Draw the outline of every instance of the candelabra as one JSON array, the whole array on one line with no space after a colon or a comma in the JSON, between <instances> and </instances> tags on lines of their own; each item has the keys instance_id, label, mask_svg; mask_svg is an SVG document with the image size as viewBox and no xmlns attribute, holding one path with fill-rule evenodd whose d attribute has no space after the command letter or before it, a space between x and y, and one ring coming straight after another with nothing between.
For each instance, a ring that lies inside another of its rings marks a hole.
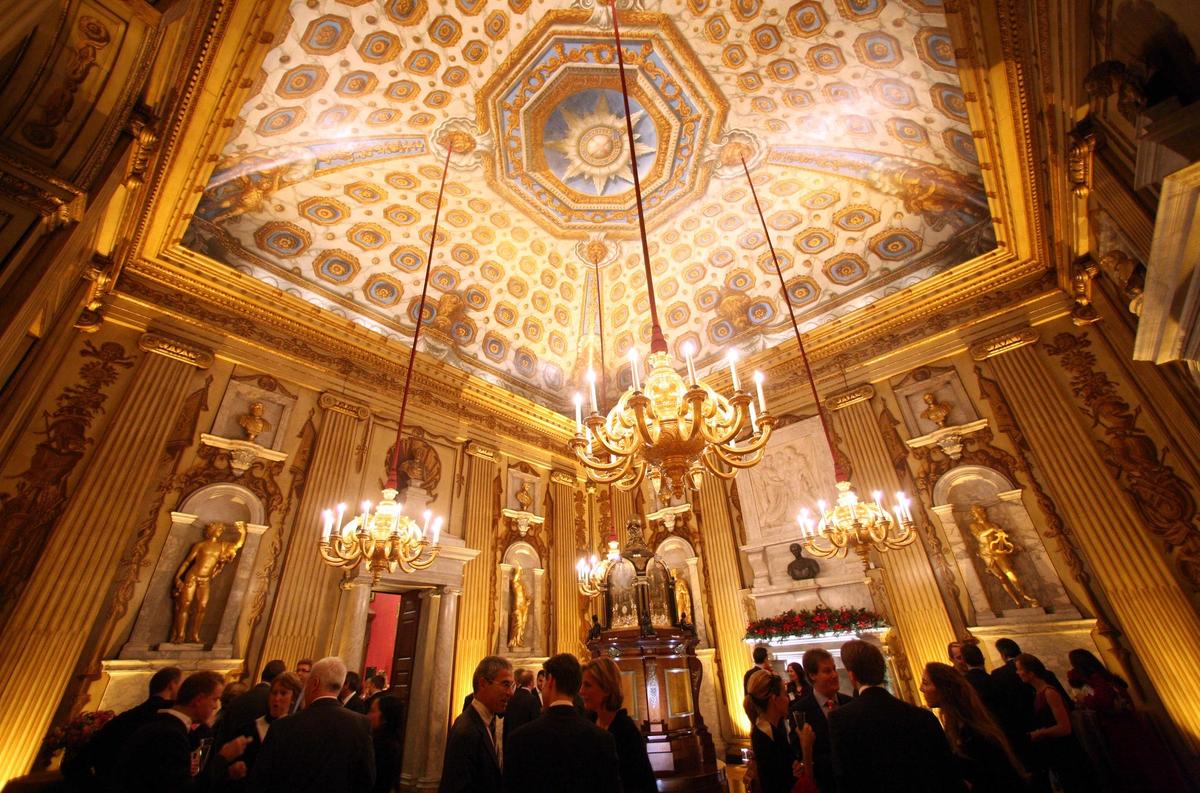
<instances>
[{"instance_id":1,"label":"candelabra","mask_svg":"<svg viewBox=\"0 0 1200 793\"><path fill-rule=\"evenodd\" d=\"M609 568L612 563L620 559L619 541L613 536L608 542L608 550L606 556L600 560L595 554L588 558L579 558L576 567L579 591L586 597L592 597L603 591Z\"/></svg>"}]
</instances>

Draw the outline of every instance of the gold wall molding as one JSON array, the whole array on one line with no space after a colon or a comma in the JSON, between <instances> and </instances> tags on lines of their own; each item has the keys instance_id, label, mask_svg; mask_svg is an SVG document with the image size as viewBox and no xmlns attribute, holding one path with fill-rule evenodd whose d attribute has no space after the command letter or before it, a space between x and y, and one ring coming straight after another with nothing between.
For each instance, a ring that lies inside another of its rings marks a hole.
<instances>
[{"instance_id":1,"label":"gold wall molding","mask_svg":"<svg viewBox=\"0 0 1200 793\"><path fill-rule=\"evenodd\" d=\"M196 367L203 370L209 368L215 360L213 351L207 347L160 333L151 331L141 335L138 340L138 347L143 351L164 356Z\"/></svg>"},{"instance_id":2,"label":"gold wall molding","mask_svg":"<svg viewBox=\"0 0 1200 793\"><path fill-rule=\"evenodd\" d=\"M358 420L366 420L370 414L370 410L366 406L352 401L342 396L333 394L329 392L322 392L318 398L318 405L325 410L340 413Z\"/></svg>"},{"instance_id":3,"label":"gold wall molding","mask_svg":"<svg viewBox=\"0 0 1200 793\"><path fill-rule=\"evenodd\" d=\"M974 361L983 361L991 357L1000 355L1038 342L1039 336L1038 332L1032 328L1026 328L1006 332L989 337L970 346L969 352Z\"/></svg>"},{"instance_id":4,"label":"gold wall molding","mask_svg":"<svg viewBox=\"0 0 1200 793\"><path fill-rule=\"evenodd\" d=\"M465 450L467 455L478 458L490 461L495 461L499 452L496 448L484 445L474 441L469 441Z\"/></svg>"},{"instance_id":5,"label":"gold wall molding","mask_svg":"<svg viewBox=\"0 0 1200 793\"><path fill-rule=\"evenodd\" d=\"M565 485L569 487L575 487L579 480L575 473L566 471L557 470L553 470L550 475L550 482Z\"/></svg>"},{"instance_id":6,"label":"gold wall molding","mask_svg":"<svg viewBox=\"0 0 1200 793\"><path fill-rule=\"evenodd\" d=\"M828 409L835 411L840 410L854 404L872 399L876 393L873 385L865 384L855 388L830 395L825 401Z\"/></svg>"}]
</instances>

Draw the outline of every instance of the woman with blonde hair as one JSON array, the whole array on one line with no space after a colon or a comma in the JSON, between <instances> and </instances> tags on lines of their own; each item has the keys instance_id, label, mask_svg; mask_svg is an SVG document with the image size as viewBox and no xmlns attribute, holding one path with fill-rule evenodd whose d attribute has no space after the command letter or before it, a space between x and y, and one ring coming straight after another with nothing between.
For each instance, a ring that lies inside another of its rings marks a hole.
<instances>
[{"instance_id":1,"label":"woman with blonde hair","mask_svg":"<svg viewBox=\"0 0 1200 793\"><path fill-rule=\"evenodd\" d=\"M953 667L944 663L931 662L926 664L920 688L928 706L938 709L947 738L963 778L970 786L972 793L1007 793L1024 790L1027 776L1000 728L993 719L969 681Z\"/></svg>"},{"instance_id":2,"label":"woman with blonde hair","mask_svg":"<svg viewBox=\"0 0 1200 793\"><path fill-rule=\"evenodd\" d=\"M811 759L814 734L811 726L805 724L799 736L805 762L795 761L788 739L786 720L789 703L782 678L767 670L757 670L749 677L746 687L747 692L743 703L745 711L752 723L751 743L754 756L753 775L758 782L759 793L805 793L816 790L811 775Z\"/></svg>"},{"instance_id":3,"label":"woman with blonde hair","mask_svg":"<svg viewBox=\"0 0 1200 793\"><path fill-rule=\"evenodd\" d=\"M648 758L645 739L638 727L623 707L620 672L615 662L605 656L588 661L583 667L580 693L585 709L595 715L596 724L605 729L613 736L616 746L622 790L626 793L654 793L657 789L654 773Z\"/></svg>"}]
</instances>

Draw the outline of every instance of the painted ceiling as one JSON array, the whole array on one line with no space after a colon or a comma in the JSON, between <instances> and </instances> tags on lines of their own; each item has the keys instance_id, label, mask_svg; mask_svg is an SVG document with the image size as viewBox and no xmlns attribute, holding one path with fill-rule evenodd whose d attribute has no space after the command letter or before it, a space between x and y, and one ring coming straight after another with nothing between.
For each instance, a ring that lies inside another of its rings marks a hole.
<instances>
[{"instance_id":1,"label":"painted ceiling","mask_svg":"<svg viewBox=\"0 0 1200 793\"><path fill-rule=\"evenodd\" d=\"M610 383L628 383L627 351L636 344L645 352L650 328L611 18L594 0L453 0L295 0L286 37L266 56L252 97L241 110L184 241L193 249L389 337L411 339L447 139L463 141L452 156L433 266L423 350L551 406L562 407L596 358L601 325ZM752 351L778 344L792 334L779 285L742 165L747 160L802 330L855 310L993 248L991 224L941 3L921 0L806 0L792 4L765 0L622 0L621 28L629 76L636 159L645 198L651 260L663 328L675 355L686 340L698 345L700 365L715 363L730 346Z\"/></svg>"}]
</instances>

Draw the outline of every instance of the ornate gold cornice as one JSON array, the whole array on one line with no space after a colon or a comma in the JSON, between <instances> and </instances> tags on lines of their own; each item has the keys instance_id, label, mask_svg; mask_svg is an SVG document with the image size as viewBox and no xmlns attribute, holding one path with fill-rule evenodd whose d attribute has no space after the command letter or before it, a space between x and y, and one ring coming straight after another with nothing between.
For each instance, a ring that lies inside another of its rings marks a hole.
<instances>
[{"instance_id":1,"label":"ornate gold cornice","mask_svg":"<svg viewBox=\"0 0 1200 793\"><path fill-rule=\"evenodd\" d=\"M828 409L836 411L857 403L867 401L874 397L876 392L874 386L870 384L865 384L852 389L830 395L825 401Z\"/></svg>"},{"instance_id":2,"label":"ornate gold cornice","mask_svg":"<svg viewBox=\"0 0 1200 793\"><path fill-rule=\"evenodd\" d=\"M557 470L552 470L550 477L551 483L559 484L571 487L575 487L578 483L576 475L572 472Z\"/></svg>"},{"instance_id":3,"label":"ornate gold cornice","mask_svg":"<svg viewBox=\"0 0 1200 793\"><path fill-rule=\"evenodd\" d=\"M318 405L325 410L344 414L359 420L365 420L370 414L369 409L365 406L349 400L342 396L324 392L318 397Z\"/></svg>"},{"instance_id":4,"label":"ornate gold cornice","mask_svg":"<svg viewBox=\"0 0 1200 793\"><path fill-rule=\"evenodd\" d=\"M969 350L973 360L982 361L1013 350L1036 343L1039 339L1039 334L1032 328L1028 327L995 335L970 346Z\"/></svg>"},{"instance_id":5,"label":"ornate gold cornice","mask_svg":"<svg viewBox=\"0 0 1200 793\"><path fill-rule=\"evenodd\" d=\"M171 359L192 365L202 370L210 367L214 361L214 353L208 348L197 344L161 334L156 332L146 332L139 337L138 344L139 348L146 352L162 355Z\"/></svg>"},{"instance_id":6,"label":"ornate gold cornice","mask_svg":"<svg viewBox=\"0 0 1200 793\"><path fill-rule=\"evenodd\" d=\"M498 453L497 449L490 447L471 441L466 445L466 453L471 456L491 461L495 460Z\"/></svg>"}]
</instances>

